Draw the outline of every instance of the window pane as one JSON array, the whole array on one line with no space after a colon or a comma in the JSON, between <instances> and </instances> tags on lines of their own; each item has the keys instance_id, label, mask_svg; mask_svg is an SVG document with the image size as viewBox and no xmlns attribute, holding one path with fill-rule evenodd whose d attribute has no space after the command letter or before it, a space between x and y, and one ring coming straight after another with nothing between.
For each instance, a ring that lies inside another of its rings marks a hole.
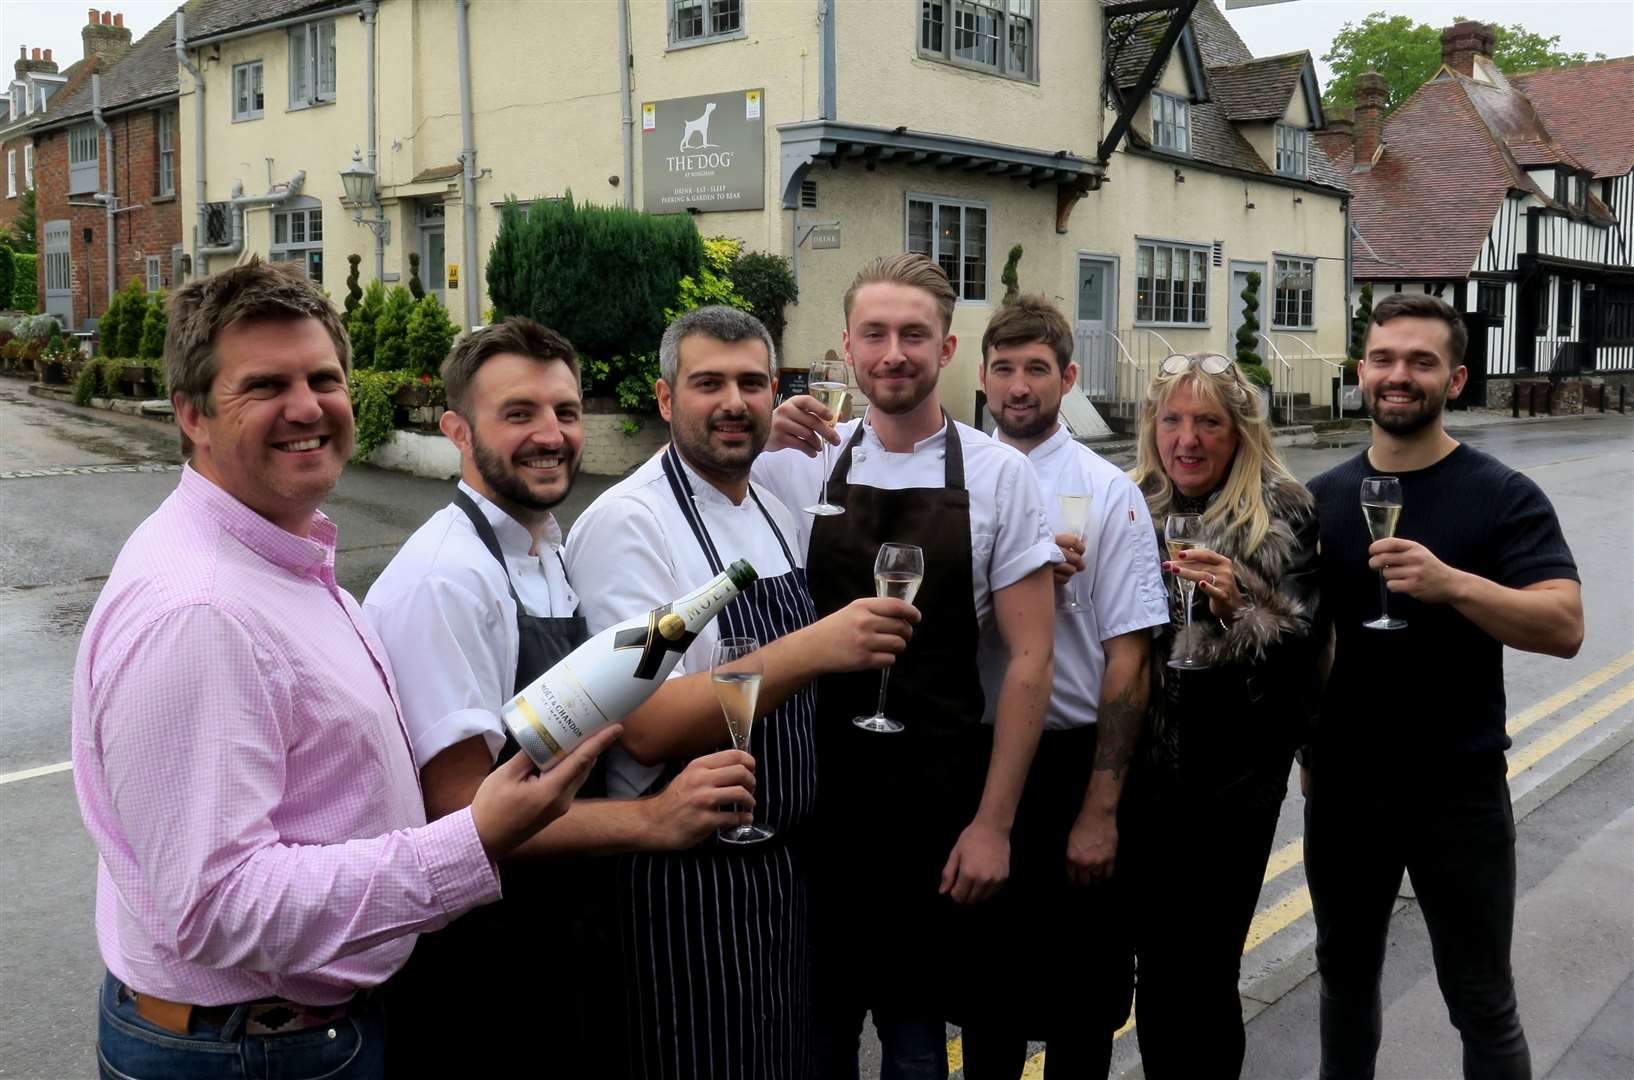
<instances>
[{"instance_id":1,"label":"window pane","mask_svg":"<svg viewBox=\"0 0 1634 1080\"><path fill-rule=\"evenodd\" d=\"M930 202L919 200L910 200L908 206L908 227L907 250L931 257L934 253L933 220L933 208Z\"/></svg>"},{"instance_id":2,"label":"window pane","mask_svg":"<svg viewBox=\"0 0 1634 1080\"><path fill-rule=\"evenodd\" d=\"M324 279L323 274L323 255L321 250L311 250L306 253L305 264L307 275L313 282L321 285Z\"/></svg>"},{"instance_id":3,"label":"window pane","mask_svg":"<svg viewBox=\"0 0 1634 1080\"><path fill-rule=\"evenodd\" d=\"M1153 316L1155 321L1164 322L1170 321L1172 317L1170 286L1170 264L1171 249L1164 247L1156 247L1155 253L1154 307Z\"/></svg>"},{"instance_id":4,"label":"window pane","mask_svg":"<svg viewBox=\"0 0 1634 1080\"><path fill-rule=\"evenodd\" d=\"M333 100L336 90L336 60L334 40L334 23L324 23L315 28L316 49L318 64L317 96L324 100Z\"/></svg>"},{"instance_id":5,"label":"window pane","mask_svg":"<svg viewBox=\"0 0 1634 1080\"><path fill-rule=\"evenodd\" d=\"M1197 323L1205 323L1207 319L1207 290L1208 276L1206 253L1194 250L1191 254L1192 267L1191 272L1192 306L1191 321Z\"/></svg>"},{"instance_id":6,"label":"window pane","mask_svg":"<svg viewBox=\"0 0 1634 1080\"><path fill-rule=\"evenodd\" d=\"M302 244L306 242L305 227L305 214L300 211L286 215L289 231L289 243L294 244Z\"/></svg>"},{"instance_id":7,"label":"window pane","mask_svg":"<svg viewBox=\"0 0 1634 1080\"><path fill-rule=\"evenodd\" d=\"M264 107L263 74L263 64L255 63L251 70L251 93L250 97L252 109L257 112L263 111Z\"/></svg>"},{"instance_id":8,"label":"window pane","mask_svg":"<svg viewBox=\"0 0 1634 1080\"><path fill-rule=\"evenodd\" d=\"M1137 249L1136 316L1137 320L1148 321L1152 319L1153 311L1152 268L1153 249L1147 245L1140 245Z\"/></svg>"},{"instance_id":9,"label":"window pane","mask_svg":"<svg viewBox=\"0 0 1634 1080\"><path fill-rule=\"evenodd\" d=\"M711 0L712 34L723 34L738 30L741 25L741 0Z\"/></svg>"},{"instance_id":10,"label":"window pane","mask_svg":"<svg viewBox=\"0 0 1634 1080\"><path fill-rule=\"evenodd\" d=\"M936 260L952 283L957 283L961 280L960 257L962 246L960 208L956 206L937 205L936 209L937 227Z\"/></svg>"},{"instance_id":11,"label":"window pane","mask_svg":"<svg viewBox=\"0 0 1634 1080\"><path fill-rule=\"evenodd\" d=\"M315 243L323 240L322 223L322 213L321 209L308 210L308 220L307 233L309 242Z\"/></svg>"},{"instance_id":12,"label":"window pane","mask_svg":"<svg viewBox=\"0 0 1634 1080\"><path fill-rule=\"evenodd\" d=\"M1011 15L1009 19L1008 34L1009 51L1006 69L1010 73L1024 76L1030 74L1033 30L1031 19L1018 15Z\"/></svg>"},{"instance_id":13,"label":"window pane","mask_svg":"<svg viewBox=\"0 0 1634 1080\"><path fill-rule=\"evenodd\" d=\"M309 100L307 29L304 25L292 29L290 33L289 84L290 101L292 105L306 104Z\"/></svg>"},{"instance_id":14,"label":"window pane","mask_svg":"<svg viewBox=\"0 0 1634 1080\"><path fill-rule=\"evenodd\" d=\"M687 40L704 36L704 19L703 0L675 0L674 7L675 30L674 35L676 40Z\"/></svg>"},{"instance_id":15,"label":"window pane","mask_svg":"<svg viewBox=\"0 0 1634 1080\"><path fill-rule=\"evenodd\" d=\"M964 210L965 237L964 242L964 263L965 285L963 299L981 301L987 298L986 284L987 272L986 248L987 244L987 210L973 207Z\"/></svg>"},{"instance_id":16,"label":"window pane","mask_svg":"<svg viewBox=\"0 0 1634 1080\"><path fill-rule=\"evenodd\" d=\"M921 0L921 32L920 47L922 51L943 54L945 50L944 37L944 5L947 0Z\"/></svg>"},{"instance_id":17,"label":"window pane","mask_svg":"<svg viewBox=\"0 0 1634 1080\"><path fill-rule=\"evenodd\" d=\"M289 215L284 213L278 213L273 216L274 228L274 234L273 241L274 245L283 245L289 243L288 228Z\"/></svg>"},{"instance_id":18,"label":"window pane","mask_svg":"<svg viewBox=\"0 0 1634 1080\"><path fill-rule=\"evenodd\" d=\"M1000 14L996 9L966 0L954 0L954 56L987 66L997 67L999 62L999 30Z\"/></svg>"}]
</instances>

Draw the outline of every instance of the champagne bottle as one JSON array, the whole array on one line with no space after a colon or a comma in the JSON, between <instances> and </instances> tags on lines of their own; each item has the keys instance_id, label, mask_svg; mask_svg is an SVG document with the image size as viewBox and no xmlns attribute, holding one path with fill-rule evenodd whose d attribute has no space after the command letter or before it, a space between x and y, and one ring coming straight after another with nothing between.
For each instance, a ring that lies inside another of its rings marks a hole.
<instances>
[{"instance_id":1,"label":"champagne bottle","mask_svg":"<svg viewBox=\"0 0 1634 1080\"><path fill-rule=\"evenodd\" d=\"M586 739L608 725L621 721L660 687L700 630L718 615L728 601L758 577L750 563L739 559L712 581L675 601L601 631L545 672L503 706L500 718L534 765L546 771Z\"/></svg>"}]
</instances>

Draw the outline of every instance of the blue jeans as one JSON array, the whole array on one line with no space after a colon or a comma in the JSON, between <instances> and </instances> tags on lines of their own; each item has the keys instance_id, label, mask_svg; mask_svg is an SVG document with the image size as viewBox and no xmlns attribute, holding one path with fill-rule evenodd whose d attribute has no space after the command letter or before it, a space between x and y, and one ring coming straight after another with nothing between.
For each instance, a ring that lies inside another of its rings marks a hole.
<instances>
[{"instance_id":1,"label":"blue jeans","mask_svg":"<svg viewBox=\"0 0 1634 1080\"><path fill-rule=\"evenodd\" d=\"M912 1020L881 1017L876 1011L873 1020L882 1050L880 1080L948 1080L946 1023L940 1019ZM860 1008L842 1010L845 1015L831 1015L824 1022L820 1037L823 1053L824 1080L858 1080L860 1040L866 1009Z\"/></svg>"},{"instance_id":2,"label":"blue jeans","mask_svg":"<svg viewBox=\"0 0 1634 1080\"><path fill-rule=\"evenodd\" d=\"M246 1035L244 1029L249 1006L240 1005L220 1027L195 1018L190 1035L181 1036L151 1024L137 1015L135 1002L110 973L102 986L98 1027L98 1064L102 1080L202 1080L218 1078L246 1080L380 1080L384 1075L384 1017L378 1005L368 1006L325 1026L278 1035Z\"/></svg>"}]
</instances>

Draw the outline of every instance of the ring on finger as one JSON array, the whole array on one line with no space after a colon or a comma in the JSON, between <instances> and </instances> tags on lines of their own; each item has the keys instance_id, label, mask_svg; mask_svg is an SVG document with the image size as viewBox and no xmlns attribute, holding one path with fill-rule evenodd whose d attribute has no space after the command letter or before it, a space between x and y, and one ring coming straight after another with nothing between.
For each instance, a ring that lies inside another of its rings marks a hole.
<instances>
[{"instance_id":1,"label":"ring on finger","mask_svg":"<svg viewBox=\"0 0 1634 1080\"><path fill-rule=\"evenodd\" d=\"M1212 587L1217 587L1217 579L1215 574L1209 573L1208 584Z\"/></svg>"}]
</instances>

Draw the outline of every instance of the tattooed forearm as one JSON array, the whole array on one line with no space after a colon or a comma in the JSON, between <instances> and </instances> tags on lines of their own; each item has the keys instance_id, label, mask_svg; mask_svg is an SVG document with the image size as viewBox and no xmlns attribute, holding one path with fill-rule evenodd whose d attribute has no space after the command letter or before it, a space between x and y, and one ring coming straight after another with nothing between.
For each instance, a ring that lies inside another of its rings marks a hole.
<instances>
[{"instance_id":1,"label":"tattooed forearm","mask_svg":"<svg viewBox=\"0 0 1634 1080\"><path fill-rule=\"evenodd\" d=\"M1146 688L1143 681L1137 685L1127 685L1110 699L1101 701L1097 722L1096 752L1093 767L1094 771L1109 771L1113 780L1121 780L1134 751L1146 710L1147 698Z\"/></svg>"}]
</instances>

